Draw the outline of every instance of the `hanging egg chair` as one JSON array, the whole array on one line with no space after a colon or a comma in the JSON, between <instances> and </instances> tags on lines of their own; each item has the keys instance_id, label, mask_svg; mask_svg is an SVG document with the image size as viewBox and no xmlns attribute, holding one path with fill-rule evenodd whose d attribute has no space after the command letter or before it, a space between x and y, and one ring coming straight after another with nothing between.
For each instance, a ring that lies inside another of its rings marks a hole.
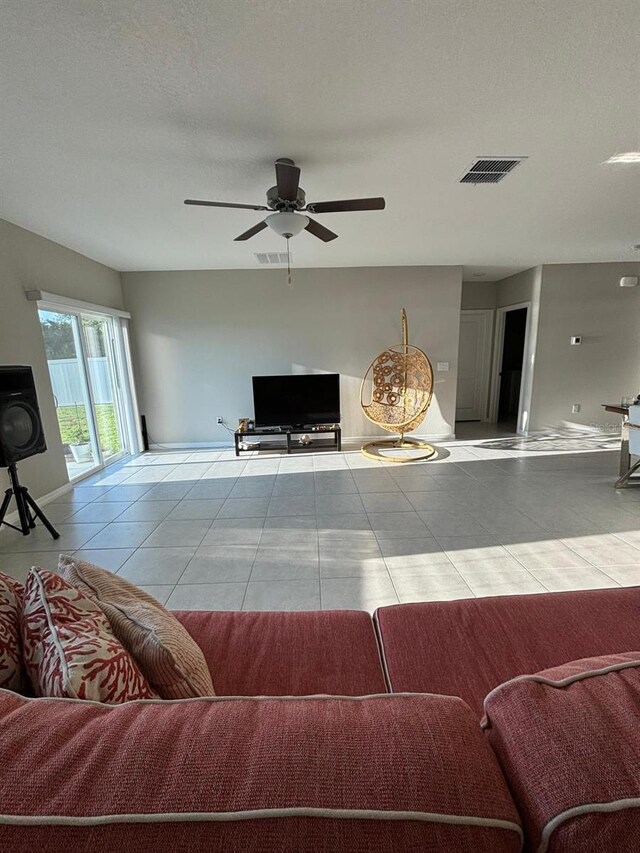
<instances>
[{"instance_id":1,"label":"hanging egg chair","mask_svg":"<svg viewBox=\"0 0 640 853\"><path fill-rule=\"evenodd\" d=\"M392 346L380 353L368 368L362 381L360 395L361 407L366 417L374 424L392 433L399 433L399 438L374 440L363 445L361 451L366 456L373 459L402 463L429 459L437 451L423 440L407 438L405 433L413 431L423 422L432 398L433 388L433 370L428 358L422 350L408 343L408 325L406 311L403 307L401 316L402 324L402 344ZM402 456L387 455L384 450L414 450L415 453Z\"/></svg>"}]
</instances>

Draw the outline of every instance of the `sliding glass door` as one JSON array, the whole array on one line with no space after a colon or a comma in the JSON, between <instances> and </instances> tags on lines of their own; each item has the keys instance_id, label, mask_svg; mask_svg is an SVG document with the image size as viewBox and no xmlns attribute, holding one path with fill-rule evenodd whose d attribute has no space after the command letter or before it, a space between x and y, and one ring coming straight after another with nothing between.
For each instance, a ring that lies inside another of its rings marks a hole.
<instances>
[{"instance_id":1,"label":"sliding glass door","mask_svg":"<svg viewBox=\"0 0 640 853\"><path fill-rule=\"evenodd\" d=\"M122 392L127 379L123 376L121 341L114 317L99 314L41 308L39 312L54 397L69 477L73 480L114 461L130 451L131 447L127 426L131 419L125 412L127 396Z\"/></svg>"},{"instance_id":2,"label":"sliding glass door","mask_svg":"<svg viewBox=\"0 0 640 853\"><path fill-rule=\"evenodd\" d=\"M125 449L124 430L124 420L119 392L120 386L114 348L115 335L112 326L114 319L107 317L80 315L79 320L81 325L90 389L95 417L95 426L99 448L105 464L121 456Z\"/></svg>"}]
</instances>

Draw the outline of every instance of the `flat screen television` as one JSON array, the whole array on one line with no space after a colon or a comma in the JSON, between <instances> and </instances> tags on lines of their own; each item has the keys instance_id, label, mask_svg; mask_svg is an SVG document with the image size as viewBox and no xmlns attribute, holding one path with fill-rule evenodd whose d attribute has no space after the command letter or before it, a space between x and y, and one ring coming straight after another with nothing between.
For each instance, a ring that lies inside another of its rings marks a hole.
<instances>
[{"instance_id":1,"label":"flat screen television","mask_svg":"<svg viewBox=\"0 0 640 853\"><path fill-rule=\"evenodd\" d=\"M339 374L292 374L294 375L253 376L253 388L255 423L257 428L273 426L301 426L337 423L341 421L340 402Z\"/></svg>"}]
</instances>

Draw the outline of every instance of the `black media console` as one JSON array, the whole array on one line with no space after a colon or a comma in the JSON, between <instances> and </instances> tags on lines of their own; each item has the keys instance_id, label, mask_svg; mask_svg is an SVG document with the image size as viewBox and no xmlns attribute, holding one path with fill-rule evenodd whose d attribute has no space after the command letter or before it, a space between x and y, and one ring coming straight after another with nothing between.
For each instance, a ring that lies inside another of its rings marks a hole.
<instances>
[{"instance_id":1,"label":"black media console","mask_svg":"<svg viewBox=\"0 0 640 853\"><path fill-rule=\"evenodd\" d=\"M244 431L235 431L234 436L236 457L243 452L249 452L255 450L282 450L286 446L286 452L290 454L297 451L315 451L320 449L341 450L341 428L339 424L326 424L317 426L295 427L267 427ZM260 440L257 447L241 448L240 444L244 442L253 443L256 436L267 436L267 440ZM308 444L302 444L294 437L308 435L312 441ZM273 439L286 437L286 445L281 442ZM318 436L332 434L333 438L320 438Z\"/></svg>"}]
</instances>

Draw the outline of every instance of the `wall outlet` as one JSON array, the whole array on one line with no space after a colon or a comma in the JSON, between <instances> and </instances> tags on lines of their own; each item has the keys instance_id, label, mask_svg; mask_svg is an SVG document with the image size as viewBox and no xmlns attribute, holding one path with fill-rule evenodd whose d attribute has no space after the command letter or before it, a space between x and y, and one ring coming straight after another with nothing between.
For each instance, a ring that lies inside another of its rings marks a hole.
<instances>
[{"instance_id":1,"label":"wall outlet","mask_svg":"<svg viewBox=\"0 0 640 853\"><path fill-rule=\"evenodd\" d=\"M580 404L573 404L571 410L572 414L575 414L580 412L581 408Z\"/></svg>"},{"instance_id":2,"label":"wall outlet","mask_svg":"<svg viewBox=\"0 0 640 853\"><path fill-rule=\"evenodd\" d=\"M221 416L217 417L217 424L222 425L224 421L223 422L223 417L219 417Z\"/></svg>"},{"instance_id":3,"label":"wall outlet","mask_svg":"<svg viewBox=\"0 0 640 853\"><path fill-rule=\"evenodd\" d=\"M449 371L449 362L437 362L437 364L436 368L438 372L444 372Z\"/></svg>"}]
</instances>

